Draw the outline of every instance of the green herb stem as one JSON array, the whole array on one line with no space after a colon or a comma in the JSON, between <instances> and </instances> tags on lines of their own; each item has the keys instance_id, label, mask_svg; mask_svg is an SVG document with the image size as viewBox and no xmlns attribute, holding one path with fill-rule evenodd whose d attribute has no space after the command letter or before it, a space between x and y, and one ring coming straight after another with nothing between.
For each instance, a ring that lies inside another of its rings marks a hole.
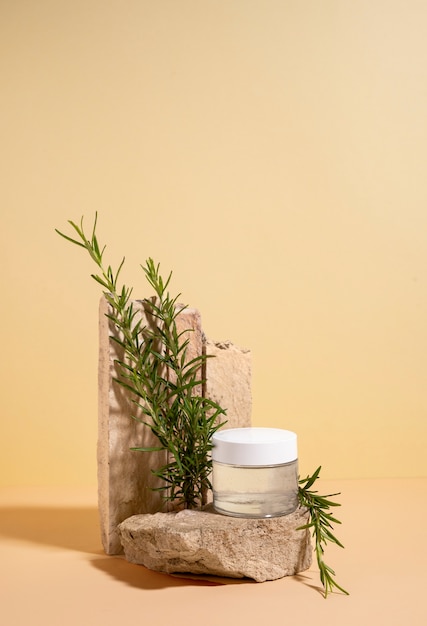
<instances>
[{"instance_id":1,"label":"green herb stem","mask_svg":"<svg viewBox=\"0 0 427 626\"><path fill-rule=\"evenodd\" d=\"M301 506L308 509L310 522L298 529L312 529L312 534L315 544L315 552L320 574L320 579L324 589L324 597L326 598L329 593L336 589L349 596L349 593L334 580L335 574L333 569L324 562L324 549L327 543L334 543L340 547L344 547L332 532L333 528L333 524L340 524L341 522L329 512L330 508L337 507L341 505L329 499L340 494L331 494L324 496L318 495L317 491L310 489L319 477L321 466L313 474L313 475L299 481L299 501Z\"/></svg>"},{"instance_id":2,"label":"green herb stem","mask_svg":"<svg viewBox=\"0 0 427 626\"><path fill-rule=\"evenodd\" d=\"M168 461L164 466L151 471L162 481L162 486L156 489L162 491L164 500L171 501L177 506L195 508L204 503L207 490L211 488L210 477L212 465L210 457L212 434L225 423L218 420L226 411L216 403L200 394L202 387L201 373L207 356L202 354L190 360L187 356L190 328L178 333L176 318L186 307L176 306L179 295L172 298L167 290L172 274L165 281L160 273L160 266L150 258L141 266L148 282L155 292L155 298L144 300L144 310L154 321L153 327L148 328L137 320L137 311L130 300L132 289L125 286L118 287L118 279L124 263L124 258L115 273L110 266L105 266L103 259L105 248L100 246L96 234L97 215L90 238L85 235L82 217L80 225L69 221L78 238L73 238L57 230L58 234L70 242L86 250L98 268L99 273L90 275L102 287L104 295L111 308L107 316L116 328L118 335L111 338L123 349L124 357L116 360L119 375L115 380L130 393L141 417L135 413L132 417L149 428L158 440L158 446L134 446L132 450L145 452L162 449L168 453Z\"/></svg>"}]
</instances>

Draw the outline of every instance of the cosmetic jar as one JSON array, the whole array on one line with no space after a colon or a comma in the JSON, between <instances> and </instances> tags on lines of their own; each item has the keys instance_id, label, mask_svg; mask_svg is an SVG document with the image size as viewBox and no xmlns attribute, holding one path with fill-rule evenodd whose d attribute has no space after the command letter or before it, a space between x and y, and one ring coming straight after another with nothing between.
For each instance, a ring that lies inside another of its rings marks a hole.
<instances>
[{"instance_id":1,"label":"cosmetic jar","mask_svg":"<svg viewBox=\"0 0 427 626\"><path fill-rule=\"evenodd\" d=\"M266 518L286 515L295 511L298 505L298 468L297 437L294 432L273 428L247 427L249 428L221 429L213 434L212 468L213 504L216 511L229 516L252 518Z\"/></svg>"}]
</instances>

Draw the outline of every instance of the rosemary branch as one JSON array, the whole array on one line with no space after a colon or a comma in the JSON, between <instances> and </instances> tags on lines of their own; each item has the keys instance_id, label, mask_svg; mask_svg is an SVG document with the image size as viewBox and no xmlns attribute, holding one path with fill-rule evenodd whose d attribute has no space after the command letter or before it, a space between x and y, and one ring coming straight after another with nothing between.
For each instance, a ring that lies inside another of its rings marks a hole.
<instances>
[{"instance_id":1,"label":"rosemary branch","mask_svg":"<svg viewBox=\"0 0 427 626\"><path fill-rule=\"evenodd\" d=\"M340 524L342 523L328 512L330 508L342 505L329 499L340 493L331 494L324 496L320 496L317 491L310 489L319 477L321 466L319 466L312 476L299 480L299 490L298 492L300 505L307 508L309 512L310 520L307 524L298 528L298 530L307 529L312 529L312 533L315 543L315 551L320 575L320 579L324 589L324 597L326 598L329 592L333 592L334 588L339 590L344 594L349 595L349 593L335 581L335 571L324 562L324 548L328 542L333 543L343 548L342 544L335 536L332 532L333 528L333 524Z\"/></svg>"},{"instance_id":2,"label":"rosemary branch","mask_svg":"<svg viewBox=\"0 0 427 626\"><path fill-rule=\"evenodd\" d=\"M85 249L98 267L99 273L90 276L102 286L104 295L111 307L108 316L119 334L112 338L124 351L123 359L115 360L120 374L115 380L132 394L133 402L143 417L131 416L148 427L158 440L158 444L150 447L136 446L131 450L145 452L165 450L168 454L168 461L164 466L151 471L162 481L162 485L155 489L162 491L163 499L188 508L194 508L203 504L207 490L211 488L210 477L212 462L210 457L213 433L224 424L217 419L225 414L225 410L212 400L201 395L202 384L201 375L202 367L208 356L203 354L191 359L187 358L188 336L189 329L178 332L176 318L185 307L177 306L179 295L172 298L167 290L171 277L171 273L165 281L160 274L159 268L150 257L142 268L148 282L155 291L155 299L144 300L145 307L154 320L154 329L143 326L130 299L132 288L118 286L118 278L123 265L124 258L116 272L104 264L103 258L105 247L100 247L96 234L97 215L89 239L84 231L82 217L80 225L69 221L77 236L77 240L55 229L57 233L70 242Z\"/></svg>"}]
</instances>

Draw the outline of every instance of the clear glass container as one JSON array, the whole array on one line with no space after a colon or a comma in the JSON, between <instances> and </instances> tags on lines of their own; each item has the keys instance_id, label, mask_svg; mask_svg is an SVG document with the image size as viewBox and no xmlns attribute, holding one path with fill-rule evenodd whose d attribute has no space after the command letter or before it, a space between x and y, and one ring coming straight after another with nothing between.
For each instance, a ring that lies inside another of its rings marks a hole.
<instances>
[{"instance_id":1,"label":"clear glass container","mask_svg":"<svg viewBox=\"0 0 427 626\"><path fill-rule=\"evenodd\" d=\"M265 518L286 515L295 511L298 505L298 467L296 434L290 431L268 428L243 428L239 429L223 429L214 434L212 457L213 466L212 477L214 507L217 512L231 516L253 518Z\"/></svg>"}]
</instances>

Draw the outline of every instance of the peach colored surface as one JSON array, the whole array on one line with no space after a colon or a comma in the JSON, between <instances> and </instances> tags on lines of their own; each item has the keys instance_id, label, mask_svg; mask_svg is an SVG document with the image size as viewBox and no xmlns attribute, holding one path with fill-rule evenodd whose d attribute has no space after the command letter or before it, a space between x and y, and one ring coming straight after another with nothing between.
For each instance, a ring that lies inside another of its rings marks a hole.
<instances>
[{"instance_id":1,"label":"peach colored surface","mask_svg":"<svg viewBox=\"0 0 427 626\"><path fill-rule=\"evenodd\" d=\"M298 576L260 584L248 581L217 584L177 578L153 572L117 557L106 557L101 550L94 491L88 490L0 490L0 537L1 541L0 602L1 623L7 626L115 626L119 624L145 624L155 626L219 626L289 624L328 626L425 626L427 619L425 592L427 587L426 548L423 523L427 516L427 479L395 480L321 481L318 491L327 492L341 490L339 516L343 524L335 530L347 548L327 550L327 562L336 569L339 582L351 592L350 597L334 594L325 601L320 594L316 565Z\"/></svg>"}]
</instances>

